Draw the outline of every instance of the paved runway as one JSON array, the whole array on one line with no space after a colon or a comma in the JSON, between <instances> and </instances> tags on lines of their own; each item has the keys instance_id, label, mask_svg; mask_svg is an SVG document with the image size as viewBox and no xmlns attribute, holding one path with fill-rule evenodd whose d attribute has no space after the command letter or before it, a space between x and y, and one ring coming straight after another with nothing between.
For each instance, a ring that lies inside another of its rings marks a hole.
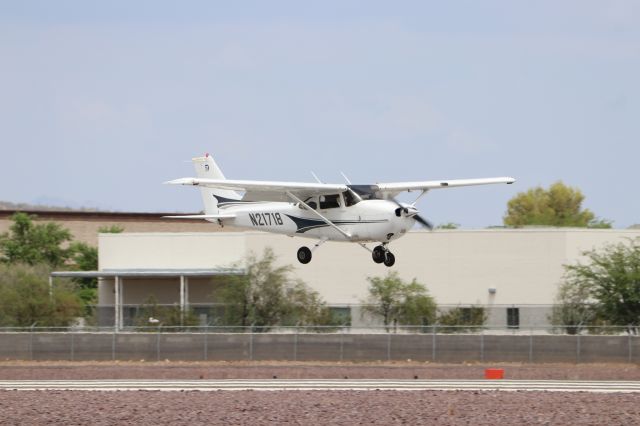
<instances>
[{"instance_id":1,"label":"paved runway","mask_svg":"<svg viewBox=\"0 0 640 426\"><path fill-rule=\"evenodd\" d=\"M231 380L71 380L67 381L55 380L38 381L34 380L0 381L0 390L73 390L96 391L136 391L141 390L152 391L208 391L231 390L263 390L267 391L290 390L358 390L362 391L373 390L421 390L516 391L553 391L576 392L594 392L603 393L622 392L627 393L640 392L640 382L624 381L535 381L513 380L375 380L368 379L354 380L345 379L307 380L271 379L267 380L233 379Z\"/></svg>"}]
</instances>

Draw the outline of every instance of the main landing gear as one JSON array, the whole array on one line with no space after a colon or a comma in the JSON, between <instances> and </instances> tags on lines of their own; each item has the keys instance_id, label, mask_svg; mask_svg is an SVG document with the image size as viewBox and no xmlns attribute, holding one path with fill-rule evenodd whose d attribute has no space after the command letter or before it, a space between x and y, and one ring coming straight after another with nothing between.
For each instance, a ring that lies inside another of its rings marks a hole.
<instances>
[{"instance_id":1,"label":"main landing gear","mask_svg":"<svg viewBox=\"0 0 640 426\"><path fill-rule=\"evenodd\" d=\"M373 249L372 254L373 261L378 264L383 263L388 267L394 266L395 262L395 256L387 249L385 245L378 245Z\"/></svg>"},{"instance_id":2,"label":"main landing gear","mask_svg":"<svg viewBox=\"0 0 640 426\"><path fill-rule=\"evenodd\" d=\"M395 264L395 256L390 252L385 243L377 246L372 250L372 257L374 262L379 264L383 262L385 266L390 267ZM298 261L302 264L308 264L312 258L312 250L305 246L298 248L297 255ZM327 240L321 240L314 246L313 250L314 250ZM370 250L362 244L361 244L365 249Z\"/></svg>"},{"instance_id":3,"label":"main landing gear","mask_svg":"<svg viewBox=\"0 0 640 426\"><path fill-rule=\"evenodd\" d=\"M312 256L312 251L314 251L328 240L324 238L318 241L313 247L313 249L309 249L309 248L304 246L299 248L297 252L297 258L300 263L305 264L310 263Z\"/></svg>"},{"instance_id":4,"label":"main landing gear","mask_svg":"<svg viewBox=\"0 0 640 426\"><path fill-rule=\"evenodd\" d=\"M311 251L308 247L304 246L298 249L297 254L297 258L300 263L305 264L309 263L311 261L312 255Z\"/></svg>"}]
</instances>

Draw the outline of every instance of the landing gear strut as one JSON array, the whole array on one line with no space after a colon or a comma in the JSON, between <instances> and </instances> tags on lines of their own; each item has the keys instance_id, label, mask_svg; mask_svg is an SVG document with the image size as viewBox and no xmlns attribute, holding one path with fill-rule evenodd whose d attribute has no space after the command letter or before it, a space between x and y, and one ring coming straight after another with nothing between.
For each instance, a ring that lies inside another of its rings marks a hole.
<instances>
[{"instance_id":1,"label":"landing gear strut","mask_svg":"<svg viewBox=\"0 0 640 426\"><path fill-rule=\"evenodd\" d=\"M297 258L300 263L305 264L309 263L311 261L312 255L311 251L308 247L304 246L298 249L297 254Z\"/></svg>"},{"instance_id":2,"label":"landing gear strut","mask_svg":"<svg viewBox=\"0 0 640 426\"><path fill-rule=\"evenodd\" d=\"M372 252L372 257L374 262L379 264L384 263L388 267L392 267L395 263L395 256L385 247L387 246L383 244L375 247Z\"/></svg>"}]
</instances>

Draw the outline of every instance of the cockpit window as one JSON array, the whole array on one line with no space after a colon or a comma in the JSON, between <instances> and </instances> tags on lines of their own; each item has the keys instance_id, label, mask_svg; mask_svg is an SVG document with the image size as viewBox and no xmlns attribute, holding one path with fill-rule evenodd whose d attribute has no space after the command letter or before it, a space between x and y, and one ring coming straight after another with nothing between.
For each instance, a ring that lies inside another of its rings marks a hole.
<instances>
[{"instance_id":1,"label":"cockpit window","mask_svg":"<svg viewBox=\"0 0 640 426\"><path fill-rule=\"evenodd\" d=\"M354 205L358 203L358 200L356 199L351 191L346 191L342 193L345 201L345 205L348 207Z\"/></svg>"},{"instance_id":2,"label":"cockpit window","mask_svg":"<svg viewBox=\"0 0 640 426\"><path fill-rule=\"evenodd\" d=\"M336 208L340 207L339 198L339 194L335 194L337 195L328 195L320 196L320 209L325 209Z\"/></svg>"}]
</instances>

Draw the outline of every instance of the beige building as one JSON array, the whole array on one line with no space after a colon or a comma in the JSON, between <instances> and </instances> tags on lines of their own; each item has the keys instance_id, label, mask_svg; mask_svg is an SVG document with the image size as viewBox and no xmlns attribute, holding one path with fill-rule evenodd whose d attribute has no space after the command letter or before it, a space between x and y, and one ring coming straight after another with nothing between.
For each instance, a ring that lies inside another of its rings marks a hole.
<instances>
[{"instance_id":1,"label":"beige building","mask_svg":"<svg viewBox=\"0 0 640 426\"><path fill-rule=\"evenodd\" d=\"M208 223L196 220L172 219L164 218L168 213L105 212L77 211L27 210L0 210L0 234L8 231L12 223L11 216L18 211L26 213L34 217L36 222L56 222L65 228L69 229L75 240L82 241L94 246L98 245L98 237L99 229L104 227L117 226L121 228L126 232L216 232L219 228L213 227Z\"/></svg>"},{"instance_id":2,"label":"beige building","mask_svg":"<svg viewBox=\"0 0 640 426\"><path fill-rule=\"evenodd\" d=\"M126 325L126 307L142 304L152 294L160 303L200 309L202 321L210 323L216 319L204 309L217 301L212 299L213 287L227 274L241 272L243 261L249 253L261 254L267 246L274 250L280 263L293 265L297 276L318 292L330 306L350 312L353 325L366 325L370 321L361 317L359 309L368 292L367 277L384 276L389 269L372 261L370 254L357 244L327 242L314 253L313 261L306 266L296 262L296 249L302 245L313 245L313 241L257 232L167 233L126 233L120 234L100 234L99 239L99 270L110 275L101 281L99 291L99 304L111 313L117 296L125 307L125 312L116 321ZM563 272L563 265L579 261L583 251L628 238L640 237L640 230L540 228L536 229L502 229L414 231L392 244L397 263L392 269L408 280L415 278L426 286L441 307L481 305L489 309L489 326L529 327L545 325Z\"/></svg>"}]
</instances>

